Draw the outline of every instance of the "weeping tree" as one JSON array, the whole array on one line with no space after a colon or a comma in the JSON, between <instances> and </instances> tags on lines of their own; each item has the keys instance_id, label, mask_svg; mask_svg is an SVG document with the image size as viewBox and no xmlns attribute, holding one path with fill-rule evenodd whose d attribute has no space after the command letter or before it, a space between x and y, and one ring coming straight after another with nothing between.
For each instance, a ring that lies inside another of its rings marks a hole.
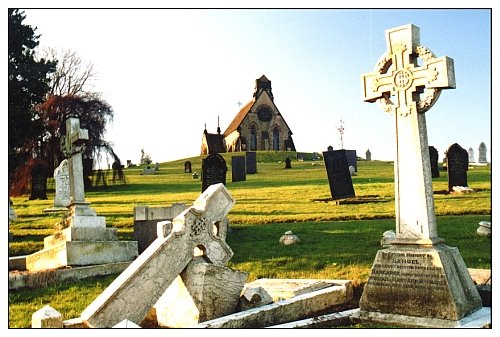
<instances>
[{"instance_id":1,"label":"weeping tree","mask_svg":"<svg viewBox=\"0 0 500 337\"><path fill-rule=\"evenodd\" d=\"M41 130L37 135L36 140L32 142L31 152L38 161L43 161L51 174L64 158L61 148L61 138L66 132L66 118L71 117L79 117L81 127L87 129L89 133L89 139L86 143L83 155L84 163L84 172L86 187L89 187L93 166L102 162L103 157L114 162L113 169L119 170L114 175L114 182L125 183L125 177L123 173L120 159L113 150L112 144L104 140L104 134L108 123L112 122L114 114L112 108L102 95L88 88L92 88L91 82L96 76L91 63L84 63L74 52L68 51L57 52L52 49L45 52L46 57L58 59L56 70L50 74L49 91L43 102L34 106L36 118L41 126ZM18 168L18 174L11 190L12 195L25 191L28 185L29 171L34 162L27 162Z\"/></svg>"}]
</instances>

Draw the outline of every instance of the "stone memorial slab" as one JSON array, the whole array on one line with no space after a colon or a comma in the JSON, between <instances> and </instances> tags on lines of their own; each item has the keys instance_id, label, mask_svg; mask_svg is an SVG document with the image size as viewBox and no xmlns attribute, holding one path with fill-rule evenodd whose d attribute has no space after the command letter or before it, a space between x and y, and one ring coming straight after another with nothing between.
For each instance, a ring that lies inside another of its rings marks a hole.
<instances>
[{"instance_id":1,"label":"stone memorial slab","mask_svg":"<svg viewBox=\"0 0 500 337\"><path fill-rule=\"evenodd\" d=\"M438 152L436 148L432 146L429 146L429 153L431 170L431 174L432 178L437 178L440 176L439 171L438 162L439 156Z\"/></svg>"},{"instance_id":2,"label":"stone memorial slab","mask_svg":"<svg viewBox=\"0 0 500 337\"><path fill-rule=\"evenodd\" d=\"M232 182L246 181L246 161L245 156L233 156L232 159Z\"/></svg>"},{"instance_id":3,"label":"stone memorial slab","mask_svg":"<svg viewBox=\"0 0 500 337\"><path fill-rule=\"evenodd\" d=\"M55 183L55 189L54 208L61 208L65 209L69 206L71 202L70 197L70 184L69 167L68 160L65 158L55 170L53 175Z\"/></svg>"},{"instance_id":4,"label":"stone memorial slab","mask_svg":"<svg viewBox=\"0 0 500 337\"><path fill-rule=\"evenodd\" d=\"M481 142L479 146L478 153L478 163L483 163L483 164L488 162L487 159L487 150L486 146L484 142Z\"/></svg>"},{"instance_id":5,"label":"stone memorial slab","mask_svg":"<svg viewBox=\"0 0 500 337\"><path fill-rule=\"evenodd\" d=\"M415 318L436 319L457 321L481 308L481 299L457 248L446 246L438 235L435 214L425 114L437 100L442 89L455 88L455 81L453 60L445 56L438 58L428 49L420 45L420 33L418 27L410 24L386 30L387 52L381 57L373 72L361 75L364 101L380 103L384 111L394 114L396 129L396 154L394 163L396 214L396 237L388 248L378 251L360 301L359 318L366 320L382 316L388 319L395 315L405 315L410 322Z\"/></svg>"},{"instance_id":6,"label":"stone memorial slab","mask_svg":"<svg viewBox=\"0 0 500 337\"><path fill-rule=\"evenodd\" d=\"M48 172L45 166L41 164L37 164L32 168L31 173L31 195L29 200L34 200L38 199L45 200L47 199L47 184Z\"/></svg>"},{"instance_id":7,"label":"stone memorial slab","mask_svg":"<svg viewBox=\"0 0 500 337\"><path fill-rule=\"evenodd\" d=\"M473 148L469 148L468 151L469 159L469 163L475 163L475 159L474 152Z\"/></svg>"},{"instance_id":8,"label":"stone memorial slab","mask_svg":"<svg viewBox=\"0 0 500 337\"><path fill-rule=\"evenodd\" d=\"M192 163L190 161L186 161L184 164L184 172L187 173L192 173Z\"/></svg>"},{"instance_id":9,"label":"stone memorial slab","mask_svg":"<svg viewBox=\"0 0 500 337\"><path fill-rule=\"evenodd\" d=\"M447 153L447 159L448 181L448 188L449 192L453 192L453 187L457 186L466 187L468 186L467 179L467 173L469 164L468 159L468 152L459 145L455 143L448 148Z\"/></svg>"},{"instance_id":10,"label":"stone memorial slab","mask_svg":"<svg viewBox=\"0 0 500 337\"><path fill-rule=\"evenodd\" d=\"M366 161L371 161L371 153L369 149L366 151L365 157Z\"/></svg>"},{"instance_id":11,"label":"stone memorial slab","mask_svg":"<svg viewBox=\"0 0 500 337\"><path fill-rule=\"evenodd\" d=\"M348 166L352 166L355 168L355 172L359 171L358 170L357 165L357 159L356 150L345 150L345 153L348 164Z\"/></svg>"},{"instance_id":12,"label":"stone memorial slab","mask_svg":"<svg viewBox=\"0 0 500 337\"><path fill-rule=\"evenodd\" d=\"M257 172L257 167L256 152L251 151L247 151L245 154L246 158L246 173L249 174L256 174Z\"/></svg>"},{"instance_id":13,"label":"stone memorial slab","mask_svg":"<svg viewBox=\"0 0 500 337\"><path fill-rule=\"evenodd\" d=\"M220 154L216 153L212 153L207 156L202 162L202 193L211 185L221 183L224 185L226 184L226 178L227 168L226 163L224 159Z\"/></svg>"},{"instance_id":14,"label":"stone memorial slab","mask_svg":"<svg viewBox=\"0 0 500 337\"><path fill-rule=\"evenodd\" d=\"M82 312L81 317L88 326L99 328L112 327L126 318L138 325L161 296L200 251L206 261L216 265L224 266L234 254L225 241L216 235L215 227L222 221L234 204L234 200L222 183L208 186L208 187L195 201L192 206L183 212L172 221L172 232L164 238L160 236Z\"/></svg>"},{"instance_id":15,"label":"stone memorial slab","mask_svg":"<svg viewBox=\"0 0 500 337\"><path fill-rule=\"evenodd\" d=\"M323 152L323 156L329 182L330 189L332 197L335 200L355 197L355 195L346 155L345 154L345 150L335 150Z\"/></svg>"},{"instance_id":16,"label":"stone memorial slab","mask_svg":"<svg viewBox=\"0 0 500 337\"><path fill-rule=\"evenodd\" d=\"M138 253L141 254L157 237L157 222L168 220L171 221L188 207L184 204L180 203L176 203L170 206L134 206L134 238L138 243Z\"/></svg>"}]
</instances>

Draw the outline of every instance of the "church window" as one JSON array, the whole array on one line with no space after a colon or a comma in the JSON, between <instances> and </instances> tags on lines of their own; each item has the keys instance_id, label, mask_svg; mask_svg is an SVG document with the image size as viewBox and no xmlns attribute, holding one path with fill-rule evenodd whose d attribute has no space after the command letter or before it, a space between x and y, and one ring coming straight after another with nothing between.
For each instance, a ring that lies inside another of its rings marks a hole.
<instances>
[{"instance_id":1,"label":"church window","mask_svg":"<svg viewBox=\"0 0 500 337\"><path fill-rule=\"evenodd\" d=\"M255 124L252 124L250 127L250 150L252 151L256 151L257 149L257 132Z\"/></svg>"},{"instance_id":2,"label":"church window","mask_svg":"<svg viewBox=\"0 0 500 337\"><path fill-rule=\"evenodd\" d=\"M273 129L273 140L272 147L273 145L273 150L278 151L280 148L279 143L280 145L279 134L279 130L278 126L275 126Z\"/></svg>"}]
</instances>

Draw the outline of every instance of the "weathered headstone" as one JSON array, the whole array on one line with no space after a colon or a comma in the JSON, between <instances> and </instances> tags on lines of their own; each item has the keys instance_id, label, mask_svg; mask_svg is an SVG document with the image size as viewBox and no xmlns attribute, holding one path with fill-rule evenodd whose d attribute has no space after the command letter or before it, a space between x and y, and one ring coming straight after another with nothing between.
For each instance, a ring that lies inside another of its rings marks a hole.
<instances>
[{"instance_id":1,"label":"weathered headstone","mask_svg":"<svg viewBox=\"0 0 500 337\"><path fill-rule=\"evenodd\" d=\"M232 182L246 181L246 171L245 156L233 156L232 159Z\"/></svg>"},{"instance_id":2,"label":"weathered headstone","mask_svg":"<svg viewBox=\"0 0 500 337\"><path fill-rule=\"evenodd\" d=\"M285 169L290 169L292 168L291 164L291 160L288 156L285 160Z\"/></svg>"},{"instance_id":3,"label":"weathered headstone","mask_svg":"<svg viewBox=\"0 0 500 337\"><path fill-rule=\"evenodd\" d=\"M479 146L478 153L478 163L487 163L487 150L486 146L484 142L481 142Z\"/></svg>"},{"instance_id":4,"label":"weathered headstone","mask_svg":"<svg viewBox=\"0 0 500 337\"><path fill-rule=\"evenodd\" d=\"M190 161L186 161L184 164L184 172L187 173L192 173L192 163Z\"/></svg>"},{"instance_id":5,"label":"weathered headstone","mask_svg":"<svg viewBox=\"0 0 500 337\"><path fill-rule=\"evenodd\" d=\"M257 165L256 152L251 151L247 151L245 154L246 158L246 173L249 174L256 174L257 172Z\"/></svg>"},{"instance_id":6,"label":"weathered headstone","mask_svg":"<svg viewBox=\"0 0 500 337\"><path fill-rule=\"evenodd\" d=\"M366 161L371 161L371 153L369 149L366 151L365 157Z\"/></svg>"},{"instance_id":7,"label":"weathered headstone","mask_svg":"<svg viewBox=\"0 0 500 337\"><path fill-rule=\"evenodd\" d=\"M447 153L447 159L448 181L448 190L451 192L454 186L461 186L466 187L468 186L467 177L467 172L469 164L468 161L468 152L459 145L460 144L455 143L448 148Z\"/></svg>"},{"instance_id":8,"label":"weathered headstone","mask_svg":"<svg viewBox=\"0 0 500 337\"><path fill-rule=\"evenodd\" d=\"M188 207L184 204L180 203L176 203L171 206L157 206L153 207L149 206L134 206L134 238L138 243L138 253L141 254L157 237L157 223L161 221L172 220Z\"/></svg>"},{"instance_id":9,"label":"weathered headstone","mask_svg":"<svg viewBox=\"0 0 500 337\"><path fill-rule=\"evenodd\" d=\"M356 150L344 150L348 164L348 166L352 166L355 168L355 172L357 172L358 171L357 166L357 159Z\"/></svg>"},{"instance_id":10,"label":"weathered headstone","mask_svg":"<svg viewBox=\"0 0 500 337\"><path fill-rule=\"evenodd\" d=\"M469 163L475 163L475 159L474 152L473 148L469 148L468 151L469 159Z\"/></svg>"},{"instance_id":11,"label":"weathered headstone","mask_svg":"<svg viewBox=\"0 0 500 337\"><path fill-rule=\"evenodd\" d=\"M195 201L192 206L183 212L173 220L171 233L165 237L160 236L82 312L81 317L89 326L98 328L111 327L126 318L137 324L141 322L148 312L166 290L189 264L197 253L201 253L207 262L220 266L224 266L234 254L225 241L216 234L216 226L227 214L234 204L234 200L222 183L209 186ZM160 234L162 229L158 228Z\"/></svg>"},{"instance_id":12,"label":"weathered headstone","mask_svg":"<svg viewBox=\"0 0 500 337\"><path fill-rule=\"evenodd\" d=\"M136 241L118 241L116 228L106 228L105 217L98 216L85 200L82 154L84 143L88 138L88 130L80 128L79 118L69 117L66 122L66 135L62 141L62 147L69 164L70 205L67 212L58 225L57 233L44 239L44 249L26 257L26 268L30 271L37 271L68 266L79 266L131 261L138 255Z\"/></svg>"},{"instance_id":13,"label":"weathered headstone","mask_svg":"<svg viewBox=\"0 0 500 337\"><path fill-rule=\"evenodd\" d=\"M36 164L31 171L31 195L29 200L41 199L43 200L47 199L47 194L46 196L47 188L47 183L48 173L47 169L44 165L40 164Z\"/></svg>"},{"instance_id":14,"label":"weathered headstone","mask_svg":"<svg viewBox=\"0 0 500 337\"><path fill-rule=\"evenodd\" d=\"M202 193L211 185L219 183L226 184L226 178L227 168L226 163L224 159L220 154L216 153L212 153L207 156L202 162Z\"/></svg>"},{"instance_id":15,"label":"weathered headstone","mask_svg":"<svg viewBox=\"0 0 500 337\"><path fill-rule=\"evenodd\" d=\"M148 166L144 167L142 172L141 175L151 175L155 174L156 171L154 167L151 167L150 165L146 165Z\"/></svg>"},{"instance_id":16,"label":"weathered headstone","mask_svg":"<svg viewBox=\"0 0 500 337\"><path fill-rule=\"evenodd\" d=\"M429 154L430 160L431 172L432 178L437 178L440 176L439 171L438 162L439 156L438 152L436 148L432 146L429 146Z\"/></svg>"},{"instance_id":17,"label":"weathered headstone","mask_svg":"<svg viewBox=\"0 0 500 337\"><path fill-rule=\"evenodd\" d=\"M361 75L365 102L379 102L385 111L394 114L396 129L396 154L394 163L396 214L396 237L389 248L378 251L360 301L359 319L379 319L389 321L400 315L409 316L407 320L411 321L412 317L429 318L434 321L458 320L481 308L481 299L457 248L446 246L438 236L435 214L425 114L437 100L442 89L455 88L455 82L453 60L447 57L436 58L430 50L420 45L418 27L411 24L386 30L387 53L378 61L374 72Z\"/></svg>"},{"instance_id":18,"label":"weathered headstone","mask_svg":"<svg viewBox=\"0 0 500 337\"><path fill-rule=\"evenodd\" d=\"M69 168L67 159L64 159L56 169L54 172L55 190L54 207L68 207L70 204L70 185Z\"/></svg>"},{"instance_id":19,"label":"weathered headstone","mask_svg":"<svg viewBox=\"0 0 500 337\"><path fill-rule=\"evenodd\" d=\"M157 161L154 165L154 169L155 171L159 171L160 167L160 165Z\"/></svg>"},{"instance_id":20,"label":"weathered headstone","mask_svg":"<svg viewBox=\"0 0 500 337\"><path fill-rule=\"evenodd\" d=\"M345 150L335 150L333 151L329 151L323 152L323 156L331 193L333 200L355 197L355 194L347 160Z\"/></svg>"}]
</instances>

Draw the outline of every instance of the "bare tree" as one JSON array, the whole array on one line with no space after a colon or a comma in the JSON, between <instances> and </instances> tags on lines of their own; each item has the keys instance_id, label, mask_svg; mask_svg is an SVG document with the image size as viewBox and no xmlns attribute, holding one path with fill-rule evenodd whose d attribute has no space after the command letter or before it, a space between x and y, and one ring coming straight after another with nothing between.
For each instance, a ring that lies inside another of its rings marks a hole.
<instances>
[{"instance_id":1,"label":"bare tree","mask_svg":"<svg viewBox=\"0 0 500 337\"><path fill-rule=\"evenodd\" d=\"M93 64L90 62L84 62L74 51L68 50L58 50L50 48L45 51L45 58L58 60L57 68L55 72L51 74L50 82L51 84L50 95L61 96L69 95L74 96L91 92L92 87L92 82L96 77Z\"/></svg>"}]
</instances>

